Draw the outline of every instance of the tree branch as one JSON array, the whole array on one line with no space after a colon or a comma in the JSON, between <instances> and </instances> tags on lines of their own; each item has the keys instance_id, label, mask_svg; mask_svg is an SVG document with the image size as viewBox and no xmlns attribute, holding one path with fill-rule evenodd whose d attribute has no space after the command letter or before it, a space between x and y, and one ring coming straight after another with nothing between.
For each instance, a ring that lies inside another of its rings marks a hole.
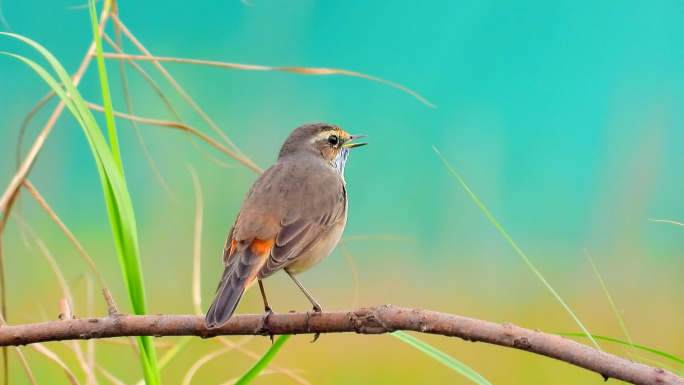
<instances>
[{"instance_id":1,"label":"tree branch","mask_svg":"<svg viewBox=\"0 0 684 385\"><path fill-rule=\"evenodd\" d=\"M423 310L387 306L340 312L271 314L267 319L266 328L268 334L306 334L354 332L360 334L379 334L403 330L457 337L474 342L483 342L527 351L553 358L596 372L606 378L615 378L635 384L684 384L684 379L668 371L633 362L595 349L563 337L526 329L507 323L502 325L455 315ZM52 341L150 335L158 337L165 336L196 336L208 338L220 335L261 335L265 334L262 315L235 315L222 328L206 329L203 316L181 315L153 315L139 316L127 315L98 318L77 319L4 327L0 328L0 346L13 346Z\"/></svg>"}]
</instances>

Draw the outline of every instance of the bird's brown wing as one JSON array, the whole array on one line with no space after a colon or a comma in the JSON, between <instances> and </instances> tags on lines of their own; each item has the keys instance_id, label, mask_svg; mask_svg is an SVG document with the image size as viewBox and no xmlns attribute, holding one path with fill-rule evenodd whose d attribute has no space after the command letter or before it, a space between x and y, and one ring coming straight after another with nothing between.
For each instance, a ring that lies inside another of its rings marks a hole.
<instances>
[{"instance_id":1,"label":"bird's brown wing","mask_svg":"<svg viewBox=\"0 0 684 385\"><path fill-rule=\"evenodd\" d=\"M236 251L247 248L255 239L263 241L274 241L269 257L259 273L259 278L265 278L295 260L316 244L330 229L334 225L345 218L347 203L344 182L338 173L330 167L318 167L305 164L284 164L276 163L257 180L248 194L227 240L223 260L225 265L229 265Z\"/></svg>"},{"instance_id":2,"label":"bird's brown wing","mask_svg":"<svg viewBox=\"0 0 684 385\"><path fill-rule=\"evenodd\" d=\"M344 218L346 207L344 202L337 202L333 208L324 213L320 213L315 217L299 217L291 223L283 226L282 230L278 234L272 247L270 256L259 272L258 277L263 278L267 277L277 271L286 267L301 257L305 255L315 246L326 237L332 227Z\"/></svg>"},{"instance_id":3,"label":"bird's brown wing","mask_svg":"<svg viewBox=\"0 0 684 385\"><path fill-rule=\"evenodd\" d=\"M248 193L244 201L240 212L227 238L223 254L224 272L217 288L215 297L205 317L205 324L210 328L221 326L230 318L235 311L245 290L254 279L269 257L277 234L282 226L280 225L283 214L277 203L283 197L278 195L277 183L283 167L276 164L259 177Z\"/></svg>"},{"instance_id":4,"label":"bird's brown wing","mask_svg":"<svg viewBox=\"0 0 684 385\"><path fill-rule=\"evenodd\" d=\"M287 207L281 220L281 228L275 238L275 242L271 250L270 256L259 272L258 277L264 278L285 267L304 255L326 236L333 226L345 219L347 206L345 184L334 169L328 173L320 174L302 186L295 196L293 204Z\"/></svg>"}]
</instances>

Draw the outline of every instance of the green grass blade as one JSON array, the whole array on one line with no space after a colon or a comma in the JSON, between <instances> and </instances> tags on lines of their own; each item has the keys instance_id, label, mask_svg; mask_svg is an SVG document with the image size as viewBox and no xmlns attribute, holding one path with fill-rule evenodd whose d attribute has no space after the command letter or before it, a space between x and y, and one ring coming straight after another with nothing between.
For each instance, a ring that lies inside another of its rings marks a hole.
<instances>
[{"instance_id":1,"label":"green grass blade","mask_svg":"<svg viewBox=\"0 0 684 385\"><path fill-rule=\"evenodd\" d=\"M478 373L459 361L434 347L414 337L400 331L397 331L389 334L414 347L441 363L474 382L481 385L491 385L491 383Z\"/></svg>"},{"instance_id":2,"label":"green grass blade","mask_svg":"<svg viewBox=\"0 0 684 385\"><path fill-rule=\"evenodd\" d=\"M64 87L64 91L51 76L37 64L24 60L29 65L49 84L62 99L81 125L91 148L100 177L107 207L114 239L126 286L134 314L146 314L146 302L138 244L136 223L132 204L122 171L115 160L102 133L93 116L66 71L52 54L39 44L25 37L13 34L0 32L2 34L22 41L36 49L50 64ZM139 341L144 375L148 384L160 384L159 373L157 369L156 356L151 337L140 337Z\"/></svg>"},{"instance_id":3,"label":"green grass blade","mask_svg":"<svg viewBox=\"0 0 684 385\"><path fill-rule=\"evenodd\" d=\"M103 103L112 155L123 173L123 170L120 153L111 99L102 46L101 38L97 19L95 3L94 0L89 0L89 5L91 22L96 50L99 76L103 97ZM103 12L107 12L111 4L111 0L105 1Z\"/></svg>"},{"instance_id":4,"label":"green grass blade","mask_svg":"<svg viewBox=\"0 0 684 385\"><path fill-rule=\"evenodd\" d=\"M433 148L443 162L478 206L499 231L527 265L571 316L581 329L589 338L598 350L601 350L596 342L588 331L568 306L557 293L512 239L498 222L469 188L452 167L439 151L433 145Z\"/></svg>"},{"instance_id":5,"label":"green grass blade","mask_svg":"<svg viewBox=\"0 0 684 385\"><path fill-rule=\"evenodd\" d=\"M158 365L161 370L182 351L189 343L195 337L189 336L185 336L178 341L175 345L166 352L159 361Z\"/></svg>"},{"instance_id":6,"label":"green grass blade","mask_svg":"<svg viewBox=\"0 0 684 385\"><path fill-rule=\"evenodd\" d=\"M597 335L591 335L592 338L599 340L603 340L633 347L634 348L646 351L668 359L680 364L684 366L684 360L670 354L654 349L613 338ZM574 337L587 337L584 333L549 333L561 336Z\"/></svg>"},{"instance_id":7,"label":"green grass blade","mask_svg":"<svg viewBox=\"0 0 684 385\"><path fill-rule=\"evenodd\" d=\"M391 333L391 335L416 348L445 365L466 377L479 384L489 384L489 382L476 372L471 369L464 364L442 352L436 348L426 343L403 332L397 331L398 332ZM355 270L353 259L341 242L339 246L347 258L348 261L356 279L358 279ZM415 241L415 240L408 238L403 238L391 237L392 240ZM357 238L354 240L373 239L368 237L362 237L361 238ZM351 239L347 238L347 242Z\"/></svg>"},{"instance_id":8,"label":"green grass blade","mask_svg":"<svg viewBox=\"0 0 684 385\"><path fill-rule=\"evenodd\" d=\"M266 353L234 384L237 385L244 385L250 383L272 360L275 356L277 352L281 349L284 344L292 335L280 335Z\"/></svg>"},{"instance_id":9,"label":"green grass blade","mask_svg":"<svg viewBox=\"0 0 684 385\"><path fill-rule=\"evenodd\" d=\"M587 249L584 249L585 256L586 256L605 294L616 317L628 341L630 346L632 346L633 352L637 360L639 357L634 347L633 342L629 334L621 316L603 280L592 258Z\"/></svg>"},{"instance_id":10,"label":"green grass blade","mask_svg":"<svg viewBox=\"0 0 684 385\"><path fill-rule=\"evenodd\" d=\"M18 59L22 61L33 69L56 93L65 103L65 106L71 111L74 116L80 123L82 120L72 101L68 97L62 88L56 80L42 67L33 61L24 57L14 54L6 52L0 52L0 54L7 55Z\"/></svg>"},{"instance_id":11,"label":"green grass blade","mask_svg":"<svg viewBox=\"0 0 684 385\"><path fill-rule=\"evenodd\" d=\"M681 376L684 374L684 368L679 370L675 368L672 366L664 364L663 363L656 360L651 359L643 357L639 357L642 361L651 366L656 367L660 367L662 368L670 371Z\"/></svg>"},{"instance_id":12,"label":"green grass blade","mask_svg":"<svg viewBox=\"0 0 684 385\"><path fill-rule=\"evenodd\" d=\"M98 70L103 99L103 103L112 156L121 174L122 179L125 184L125 177L120 154L111 98L102 47L94 0L89 0L90 16L97 56ZM145 379L148 384L161 384L161 379L152 337L143 336L138 338L141 346L141 355ZM131 278L136 277L140 282L139 286L143 290L136 297L143 302L132 304L138 308L141 314L146 314L145 296L138 244L136 235L133 254L135 261L130 261L133 266L129 269L128 263L123 273ZM108 11L111 5L111 0L104 2L103 13ZM121 230L125 232L125 228L130 226L122 226ZM134 216L133 221L132 229L135 229ZM122 217L117 215L118 220ZM131 204L131 214L133 213Z\"/></svg>"}]
</instances>

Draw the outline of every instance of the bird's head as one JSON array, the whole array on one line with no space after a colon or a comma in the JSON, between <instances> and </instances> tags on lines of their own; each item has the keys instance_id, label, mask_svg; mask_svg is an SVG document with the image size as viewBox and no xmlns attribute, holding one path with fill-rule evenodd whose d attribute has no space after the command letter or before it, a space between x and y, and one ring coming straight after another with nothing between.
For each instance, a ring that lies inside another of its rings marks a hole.
<instances>
[{"instance_id":1,"label":"bird's head","mask_svg":"<svg viewBox=\"0 0 684 385\"><path fill-rule=\"evenodd\" d=\"M353 140L366 137L366 135L350 135L339 127L328 123L309 123L296 128L289 136L281 148L279 158L294 156L304 156L313 155L325 159L338 169L342 173L350 149L356 147L365 145L368 143L351 143Z\"/></svg>"}]
</instances>

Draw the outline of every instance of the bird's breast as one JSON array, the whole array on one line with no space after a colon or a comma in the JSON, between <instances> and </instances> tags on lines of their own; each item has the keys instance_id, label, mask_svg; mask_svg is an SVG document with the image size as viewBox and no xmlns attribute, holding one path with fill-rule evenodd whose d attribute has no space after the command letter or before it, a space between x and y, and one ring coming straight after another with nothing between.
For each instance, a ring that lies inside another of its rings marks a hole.
<instances>
[{"instance_id":1,"label":"bird's breast","mask_svg":"<svg viewBox=\"0 0 684 385\"><path fill-rule=\"evenodd\" d=\"M327 233L307 252L296 259L285 268L289 272L293 274L298 274L307 270L325 259L333 250L339 242L346 224L347 217L345 211L344 218L331 227Z\"/></svg>"}]
</instances>

